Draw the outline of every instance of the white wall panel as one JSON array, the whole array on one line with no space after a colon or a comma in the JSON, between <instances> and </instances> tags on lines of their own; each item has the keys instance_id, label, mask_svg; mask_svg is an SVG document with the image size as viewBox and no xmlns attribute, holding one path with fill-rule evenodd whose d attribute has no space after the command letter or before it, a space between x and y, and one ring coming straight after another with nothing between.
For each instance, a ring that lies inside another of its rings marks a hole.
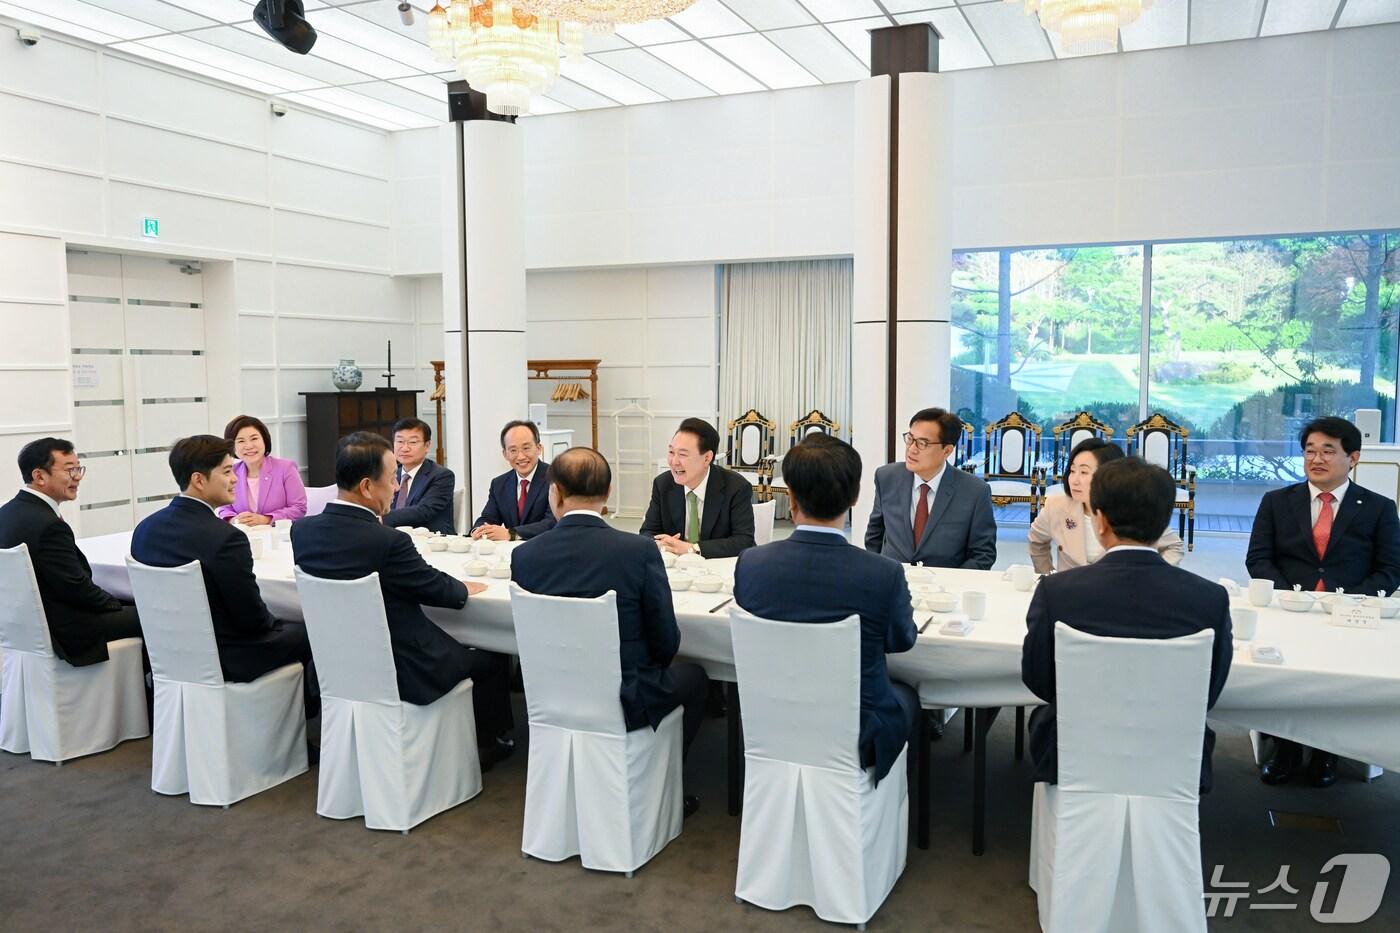
<instances>
[{"instance_id":1,"label":"white wall panel","mask_svg":"<svg viewBox=\"0 0 1400 933\"><path fill-rule=\"evenodd\" d=\"M68 384L70 377L66 371L11 370L0 369L0 398L12 400L23 399L23 405L7 404L0 407L0 425L45 424L69 424L71 416L68 407Z\"/></svg>"},{"instance_id":2,"label":"white wall panel","mask_svg":"<svg viewBox=\"0 0 1400 933\"><path fill-rule=\"evenodd\" d=\"M275 364L275 327L273 318L240 315L238 321L239 359L245 364Z\"/></svg>"},{"instance_id":3,"label":"white wall panel","mask_svg":"<svg viewBox=\"0 0 1400 933\"><path fill-rule=\"evenodd\" d=\"M271 417L277 413L277 373L270 370L255 370L245 369L240 373L241 391L241 403L243 411L257 415ZM304 406L298 398L298 411L304 414Z\"/></svg>"},{"instance_id":4,"label":"white wall panel","mask_svg":"<svg viewBox=\"0 0 1400 933\"><path fill-rule=\"evenodd\" d=\"M85 301L71 301L69 305L69 316L70 340L72 347L87 349L111 349L120 350L124 344L124 316L121 304Z\"/></svg>"},{"instance_id":5,"label":"white wall panel","mask_svg":"<svg viewBox=\"0 0 1400 933\"><path fill-rule=\"evenodd\" d=\"M102 183L98 178L16 164L0 163L0 192L4 192L0 215L6 225L79 234L99 235L103 228L102 197Z\"/></svg>"},{"instance_id":6,"label":"white wall panel","mask_svg":"<svg viewBox=\"0 0 1400 933\"><path fill-rule=\"evenodd\" d=\"M35 162L48 166L94 172L101 171L100 118L95 114L63 106L0 93L0 127L12 128L0 134L0 157Z\"/></svg>"},{"instance_id":7,"label":"white wall panel","mask_svg":"<svg viewBox=\"0 0 1400 933\"><path fill-rule=\"evenodd\" d=\"M661 365L671 363L712 365L716 362L717 324L713 308L708 316L701 318L667 318L660 320L648 320L646 327L646 342L645 357L648 365Z\"/></svg>"},{"instance_id":8,"label":"white wall panel","mask_svg":"<svg viewBox=\"0 0 1400 933\"><path fill-rule=\"evenodd\" d=\"M62 309L56 305L16 303L0 299L0 367L49 364L66 367L69 350L63 330L55 324L62 318Z\"/></svg>"},{"instance_id":9,"label":"white wall panel","mask_svg":"<svg viewBox=\"0 0 1400 933\"><path fill-rule=\"evenodd\" d=\"M15 301L64 301L68 293L65 285L63 243L55 238L6 233L0 230L0 299Z\"/></svg>"},{"instance_id":10,"label":"white wall panel","mask_svg":"<svg viewBox=\"0 0 1400 933\"><path fill-rule=\"evenodd\" d=\"M266 100L260 96L231 89L112 56L105 59L106 110L110 114L256 148L264 148L267 143L266 128L269 117Z\"/></svg>"},{"instance_id":11,"label":"white wall panel","mask_svg":"<svg viewBox=\"0 0 1400 933\"><path fill-rule=\"evenodd\" d=\"M101 84L98 71L99 57L95 50L67 42L51 35L35 46L28 47L14 40L10 34L0 46L0 87L35 96L47 98L93 110L100 108Z\"/></svg>"},{"instance_id":12,"label":"white wall panel","mask_svg":"<svg viewBox=\"0 0 1400 933\"><path fill-rule=\"evenodd\" d=\"M142 242L143 218L154 217L159 218L162 246L225 251L238 254L264 254L270 251L267 237L268 209L260 206L165 190L149 186L112 182L108 186L110 198L110 237Z\"/></svg>"},{"instance_id":13,"label":"white wall panel","mask_svg":"<svg viewBox=\"0 0 1400 933\"><path fill-rule=\"evenodd\" d=\"M412 284L380 275L281 263L276 267L275 280L278 312L358 318L399 319L409 323L413 319ZM279 215L280 224L286 215Z\"/></svg>"},{"instance_id":14,"label":"white wall panel","mask_svg":"<svg viewBox=\"0 0 1400 933\"><path fill-rule=\"evenodd\" d=\"M201 275L182 272L185 263L157 257L126 255L121 258L123 297L129 302L136 300L193 303L201 303L203 298L203 280Z\"/></svg>"},{"instance_id":15,"label":"white wall panel","mask_svg":"<svg viewBox=\"0 0 1400 933\"><path fill-rule=\"evenodd\" d=\"M388 133L366 127L359 127L328 117L296 109L271 123L270 147L274 153L331 165L379 177L387 177L390 168Z\"/></svg>"},{"instance_id":16,"label":"white wall panel","mask_svg":"<svg viewBox=\"0 0 1400 933\"><path fill-rule=\"evenodd\" d=\"M265 153L115 119L106 122L108 171L111 175L162 186L185 188L204 193L248 200L265 201L267 197L267 157Z\"/></svg>"},{"instance_id":17,"label":"white wall panel","mask_svg":"<svg viewBox=\"0 0 1400 933\"><path fill-rule=\"evenodd\" d=\"M125 395L125 390L123 358L119 355L107 355L81 354L74 362L84 364L93 384L79 387L75 384L73 388L74 401L85 402L115 400L122 400ZM119 411L99 406L103 415L114 413Z\"/></svg>"},{"instance_id":18,"label":"white wall panel","mask_svg":"<svg viewBox=\"0 0 1400 933\"><path fill-rule=\"evenodd\" d=\"M717 312L715 267L709 263L685 266L655 267L646 270L645 281L646 286L645 307L647 316L651 319L670 317L709 317L713 319Z\"/></svg>"},{"instance_id":19,"label":"white wall panel","mask_svg":"<svg viewBox=\"0 0 1400 933\"><path fill-rule=\"evenodd\" d=\"M125 426L125 410L123 406L75 407L73 419L76 442L80 452L125 450L127 446ZM102 482L110 483L116 480L106 476ZM89 472L95 475L98 470L91 466ZM128 476L123 485L130 485Z\"/></svg>"},{"instance_id":20,"label":"white wall panel","mask_svg":"<svg viewBox=\"0 0 1400 933\"><path fill-rule=\"evenodd\" d=\"M133 497L166 496L173 497L180 492L169 467L169 455L167 451L134 455L134 462L132 490ZM156 503L156 508L163 507L165 502Z\"/></svg>"},{"instance_id":21,"label":"white wall panel","mask_svg":"<svg viewBox=\"0 0 1400 933\"><path fill-rule=\"evenodd\" d=\"M314 263L318 262L359 266L388 271L392 264L390 232L386 227L378 227L287 211L277 211L275 225L274 248L280 257Z\"/></svg>"},{"instance_id":22,"label":"white wall panel","mask_svg":"<svg viewBox=\"0 0 1400 933\"><path fill-rule=\"evenodd\" d=\"M122 296L121 282L122 278L121 256L114 253L82 251L74 249L66 252L67 287L64 294L90 298L104 298L120 300ZM121 347L119 342L113 346ZM118 304L117 313L121 310Z\"/></svg>"},{"instance_id":23,"label":"white wall panel","mask_svg":"<svg viewBox=\"0 0 1400 933\"><path fill-rule=\"evenodd\" d=\"M140 355L132 358L132 398L206 398L208 389L204 357L197 356L174 355Z\"/></svg>"},{"instance_id":24,"label":"white wall panel","mask_svg":"<svg viewBox=\"0 0 1400 933\"><path fill-rule=\"evenodd\" d=\"M78 504L107 502L131 498L131 476L128 458L124 456L83 457L88 470L80 485ZM118 449L111 447L90 445L84 440L81 432L73 439L80 453L89 450L98 451Z\"/></svg>"},{"instance_id":25,"label":"white wall panel","mask_svg":"<svg viewBox=\"0 0 1400 933\"><path fill-rule=\"evenodd\" d=\"M403 356L396 366L414 362L408 358L414 344L414 329L412 324L392 325L379 323L339 321L333 322L288 318L277 321L280 365L324 365L327 374L340 358L354 358L365 372L365 386L373 387L369 368L383 367L385 361L386 341L392 340L396 347L401 347ZM325 382L329 387L329 375L324 375Z\"/></svg>"},{"instance_id":26,"label":"white wall panel","mask_svg":"<svg viewBox=\"0 0 1400 933\"><path fill-rule=\"evenodd\" d=\"M237 309L241 311L258 311L269 312L273 310L273 267L270 263L240 259L235 264L236 292Z\"/></svg>"},{"instance_id":27,"label":"white wall panel","mask_svg":"<svg viewBox=\"0 0 1400 933\"><path fill-rule=\"evenodd\" d=\"M140 449L169 446L178 438L209 432L208 406L203 402L142 404L134 446Z\"/></svg>"},{"instance_id":28,"label":"white wall panel","mask_svg":"<svg viewBox=\"0 0 1400 933\"><path fill-rule=\"evenodd\" d=\"M128 347L134 350L202 350L204 346L204 328L203 311L198 309L151 306L128 306L126 318L126 342ZM173 357L159 357L161 361L173 360Z\"/></svg>"},{"instance_id":29,"label":"white wall panel","mask_svg":"<svg viewBox=\"0 0 1400 933\"><path fill-rule=\"evenodd\" d=\"M390 186L389 181L279 157L273 157L271 167L272 199L277 206L332 215L339 215L369 223L388 224L390 220Z\"/></svg>"}]
</instances>

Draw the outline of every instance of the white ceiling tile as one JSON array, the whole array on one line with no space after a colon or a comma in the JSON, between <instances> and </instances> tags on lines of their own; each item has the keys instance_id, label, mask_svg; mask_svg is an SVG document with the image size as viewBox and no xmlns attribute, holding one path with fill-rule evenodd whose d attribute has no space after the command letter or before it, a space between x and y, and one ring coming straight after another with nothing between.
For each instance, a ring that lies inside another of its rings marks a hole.
<instances>
[{"instance_id":1,"label":"white ceiling tile","mask_svg":"<svg viewBox=\"0 0 1400 933\"><path fill-rule=\"evenodd\" d=\"M1257 35L1265 0L1193 0L1191 7L1190 41L1195 44L1253 38Z\"/></svg>"},{"instance_id":2,"label":"white ceiling tile","mask_svg":"<svg viewBox=\"0 0 1400 933\"><path fill-rule=\"evenodd\" d=\"M714 96L712 91L642 49L630 48L621 50L597 53L591 57L671 100Z\"/></svg>"},{"instance_id":3,"label":"white ceiling tile","mask_svg":"<svg viewBox=\"0 0 1400 933\"><path fill-rule=\"evenodd\" d=\"M299 73L236 54L189 36L181 35L165 35L143 40L142 44L186 59L204 62L211 66L232 74L243 76L277 88L281 91L304 91L320 86L321 82Z\"/></svg>"},{"instance_id":4,"label":"white ceiling tile","mask_svg":"<svg viewBox=\"0 0 1400 933\"><path fill-rule=\"evenodd\" d=\"M990 66L992 62L960 10L956 8L945 8L928 11L901 14L895 18L901 24L931 22L943 38L938 47L938 62L940 71L952 71L978 67Z\"/></svg>"},{"instance_id":5,"label":"white ceiling tile","mask_svg":"<svg viewBox=\"0 0 1400 933\"><path fill-rule=\"evenodd\" d=\"M360 109L346 107L319 97L313 97L303 93L286 94L282 99L295 104L299 104L309 110L325 112L384 130L394 130L412 128L413 124L396 120L387 120ZM422 119L414 115L410 115L415 119Z\"/></svg>"},{"instance_id":6,"label":"white ceiling tile","mask_svg":"<svg viewBox=\"0 0 1400 933\"><path fill-rule=\"evenodd\" d=\"M963 8L964 12L995 64L1000 65L1046 60L1053 57L1050 45L1037 17L1025 14L1021 6L999 2L992 2Z\"/></svg>"},{"instance_id":7,"label":"white ceiling tile","mask_svg":"<svg viewBox=\"0 0 1400 933\"><path fill-rule=\"evenodd\" d=\"M559 78L547 90L548 97L573 109L582 110L616 106L616 102L565 78Z\"/></svg>"},{"instance_id":8,"label":"white ceiling tile","mask_svg":"<svg viewBox=\"0 0 1400 933\"><path fill-rule=\"evenodd\" d=\"M1266 8L1263 25L1260 31L1261 36L1278 35L1329 29L1341 0L1270 0Z\"/></svg>"},{"instance_id":9,"label":"white ceiling tile","mask_svg":"<svg viewBox=\"0 0 1400 933\"><path fill-rule=\"evenodd\" d=\"M55 34L70 36L99 44L106 44L120 40L118 36L75 24L68 20L57 18L17 6L11 3L0 0L0 14L7 15L22 23L30 24L47 30Z\"/></svg>"},{"instance_id":10,"label":"white ceiling tile","mask_svg":"<svg viewBox=\"0 0 1400 933\"><path fill-rule=\"evenodd\" d=\"M719 37L708 40L707 44L769 87L776 89L819 84L819 80L761 34L750 33L743 35Z\"/></svg>"},{"instance_id":11,"label":"white ceiling tile","mask_svg":"<svg viewBox=\"0 0 1400 933\"><path fill-rule=\"evenodd\" d=\"M395 124L406 127L431 126L445 121L441 119L434 120L421 114L342 88L326 88L289 96L308 101L319 101L362 114L387 124Z\"/></svg>"},{"instance_id":12,"label":"white ceiling tile","mask_svg":"<svg viewBox=\"0 0 1400 933\"><path fill-rule=\"evenodd\" d=\"M584 51L590 53L596 51L605 51L628 48L632 48L633 44L623 37L613 34L598 34L585 29L584 38Z\"/></svg>"},{"instance_id":13,"label":"white ceiling tile","mask_svg":"<svg viewBox=\"0 0 1400 933\"><path fill-rule=\"evenodd\" d=\"M869 76L869 68L858 60L853 52L833 36L824 25L812 25L773 31L764 34L793 58L825 83L835 83L858 80Z\"/></svg>"},{"instance_id":14,"label":"white ceiling tile","mask_svg":"<svg viewBox=\"0 0 1400 933\"><path fill-rule=\"evenodd\" d=\"M61 23L70 22L77 26L123 39L133 39L160 34L165 31L161 27L75 0L13 0L14 4L24 10L53 17Z\"/></svg>"},{"instance_id":15,"label":"white ceiling tile","mask_svg":"<svg viewBox=\"0 0 1400 933\"><path fill-rule=\"evenodd\" d=\"M561 61L560 75L625 105L632 105L659 102L666 98L590 58L585 57L582 61Z\"/></svg>"},{"instance_id":16,"label":"white ceiling tile","mask_svg":"<svg viewBox=\"0 0 1400 933\"><path fill-rule=\"evenodd\" d=\"M1349 27L1400 22L1400 0L1348 0L1337 23L1338 27Z\"/></svg>"},{"instance_id":17,"label":"white ceiling tile","mask_svg":"<svg viewBox=\"0 0 1400 933\"><path fill-rule=\"evenodd\" d=\"M841 21L829 24L827 28L844 44L852 51L868 70L870 64L870 41L869 30L877 28L883 28L892 25L887 17L872 17L865 19Z\"/></svg>"},{"instance_id":18,"label":"white ceiling tile","mask_svg":"<svg viewBox=\"0 0 1400 933\"><path fill-rule=\"evenodd\" d=\"M693 35L702 38L735 34L752 31L749 25L716 0L699 0L693 5L682 12L670 17L671 21Z\"/></svg>"},{"instance_id":19,"label":"white ceiling tile","mask_svg":"<svg viewBox=\"0 0 1400 933\"><path fill-rule=\"evenodd\" d=\"M381 27L347 11L328 9L316 13L308 18L321 37L333 36L385 58L405 64L420 72L430 72L438 66L426 45L426 23L422 23L425 38L422 42ZM312 54L319 50L320 39Z\"/></svg>"},{"instance_id":20,"label":"white ceiling tile","mask_svg":"<svg viewBox=\"0 0 1400 933\"><path fill-rule=\"evenodd\" d=\"M272 95L281 93L281 89L242 75L229 72L210 65L200 60L186 58L146 44L142 41L120 45L121 51L144 58L166 64L181 70L216 79L232 85Z\"/></svg>"},{"instance_id":21,"label":"white ceiling tile","mask_svg":"<svg viewBox=\"0 0 1400 933\"><path fill-rule=\"evenodd\" d=\"M446 102L446 81L438 77L424 76L393 79L392 83L416 92L433 100L444 103Z\"/></svg>"},{"instance_id":22,"label":"white ceiling tile","mask_svg":"<svg viewBox=\"0 0 1400 933\"><path fill-rule=\"evenodd\" d=\"M158 27L163 31L178 31L202 28L213 25L215 21L191 12L161 0L84 0L89 4L122 14Z\"/></svg>"},{"instance_id":23,"label":"white ceiling tile","mask_svg":"<svg viewBox=\"0 0 1400 933\"><path fill-rule=\"evenodd\" d=\"M811 24L814 20L810 13L795 0L724 0L725 5L742 18L754 29L765 30Z\"/></svg>"},{"instance_id":24,"label":"white ceiling tile","mask_svg":"<svg viewBox=\"0 0 1400 933\"><path fill-rule=\"evenodd\" d=\"M319 58L294 55L275 43L268 40L265 34L255 25L240 26L228 25L200 31L193 36L200 40L246 57L281 67L294 68L324 84L333 85L355 83L365 80L369 75Z\"/></svg>"},{"instance_id":25,"label":"white ceiling tile","mask_svg":"<svg viewBox=\"0 0 1400 933\"><path fill-rule=\"evenodd\" d=\"M165 0L170 4L222 23L234 23L250 20L252 15L252 7L240 0Z\"/></svg>"},{"instance_id":26,"label":"white ceiling tile","mask_svg":"<svg viewBox=\"0 0 1400 933\"><path fill-rule=\"evenodd\" d=\"M928 9L955 6L955 0L882 0L882 4L887 12L894 14L927 10Z\"/></svg>"},{"instance_id":27,"label":"white ceiling tile","mask_svg":"<svg viewBox=\"0 0 1400 933\"><path fill-rule=\"evenodd\" d=\"M763 85L737 68L717 53L697 41L686 42L652 47L649 51L690 77L720 94L742 93L764 89Z\"/></svg>"},{"instance_id":28,"label":"white ceiling tile","mask_svg":"<svg viewBox=\"0 0 1400 933\"><path fill-rule=\"evenodd\" d=\"M672 42L685 41L689 38L686 33L666 20L654 20L637 24L619 25L616 30L618 35L635 45L644 46Z\"/></svg>"},{"instance_id":29,"label":"white ceiling tile","mask_svg":"<svg viewBox=\"0 0 1400 933\"><path fill-rule=\"evenodd\" d=\"M524 117L570 112L574 109L549 98L536 96L531 99L531 113Z\"/></svg>"},{"instance_id":30,"label":"white ceiling tile","mask_svg":"<svg viewBox=\"0 0 1400 933\"><path fill-rule=\"evenodd\" d=\"M801 0L802 4L821 21L828 22L880 15L882 11L873 0Z\"/></svg>"},{"instance_id":31,"label":"white ceiling tile","mask_svg":"<svg viewBox=\"0 0 1400 933\"><path fill-rule=\"evenodd\" d=\"M447 105L445 97L440 101L399 86L394 82L384 82L375 81L351 86L346 89L434 120L439 123L447 121Z\"/></svg>"},{"instance_id":32,"label":"white ceiling tile","mask_svg":"<svg viewBox=\"0 0 1400 933\"><path fill-rule=\"evenodd\" d=\"M332 35L319 33L317 41L309 54L363 72L380 79L408 76L421 72L407 64L385 57Z\"/></svg>"},{"instance_id":33,"label":"white ceiling tile","mask_svg":"<svg viewBox=\"0 0 1400 933\"><path fill-rule=\"evenodd\" d=\"M1120 29L1121 47L1126 51L1133 51L1180 46L1188 42L1189 0L1154 0L1151 8L1144 11L1136 22Z\"/></svg>"}]
</instances>

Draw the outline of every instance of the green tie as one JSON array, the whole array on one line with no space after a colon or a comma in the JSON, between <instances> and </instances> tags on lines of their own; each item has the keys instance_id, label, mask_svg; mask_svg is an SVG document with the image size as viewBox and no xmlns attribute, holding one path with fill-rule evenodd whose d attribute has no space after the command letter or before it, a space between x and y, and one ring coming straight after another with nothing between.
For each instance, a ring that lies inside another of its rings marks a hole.
<instances>
[{"instance_id":1,"label":"green tie","mask_svg":"<svg viewBox=\"0 0 1400 933\"><path fill-rule=\"evenodd\" d=\"M687 521L686 540L694 544L698 544L700 540L700 521L698 509L698 497L694 491L687 491L687 497L688 517Z\"/></svg>"}]
</instances>

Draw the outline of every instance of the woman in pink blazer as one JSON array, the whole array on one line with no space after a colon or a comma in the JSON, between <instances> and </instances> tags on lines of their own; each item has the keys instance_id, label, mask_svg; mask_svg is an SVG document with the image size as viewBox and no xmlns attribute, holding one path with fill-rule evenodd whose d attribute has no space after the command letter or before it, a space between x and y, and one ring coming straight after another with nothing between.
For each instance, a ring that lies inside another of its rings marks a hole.
<instances>
[{"instance_id":1,"label":"woman in pink blazer","mask_svg":"<svg viewBox=\"0 0 1400 933\"><path fill-rule=\"evenodd\" d=\"M296 464L292 461L268 456L271 449L270 435L266 426L257 418L244 415L234 419L225 427L224 437L233 443L235 455L239 460L234 469L237 482L234 504L219 508L218 514L221 519L249 526L269 524L280 519L297 520L306 514L307 503L305 489Z\"/></svg>"},{"instance_id":2,"label":"woman in pink blazer","mask_svg":"<svg viewBox=\"0 0 1400 933\"><path fill-rule=\"evenodd\" d=\"M1029 551L1036 573L1049 573L1095 562L1105 551L1094 530L1089 505L1089 491L1093 475L1099 465L1124 456L1121 449L1101 439L1089 438L1075 446L1070 455L1063 486L1067 495L1047 498L1028 532ZM1184 547L1180 537L1168 528L1155 544L1156 551L1171 565L1179 564L1184 556ZM1052 545L1057 552L1052 560Z\"/></svg>"}]
</instances>

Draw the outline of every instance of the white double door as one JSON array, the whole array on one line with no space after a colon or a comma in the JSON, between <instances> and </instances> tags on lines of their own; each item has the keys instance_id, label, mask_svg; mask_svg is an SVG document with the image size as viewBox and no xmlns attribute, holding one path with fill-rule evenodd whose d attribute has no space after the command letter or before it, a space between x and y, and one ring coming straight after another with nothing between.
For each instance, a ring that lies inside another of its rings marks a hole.
<instances>
[{"instance_id":1,"label":"white double door","mask_svg":"<svg viewBox=\"0 0 1400 933\"><path fill-rule=\"evenodd\" d=\"M68 255L70 330L74 388L74 441L87 470L78 499L80 535L95 535L127 530L178 493L168 465L168 452L176 438L210 431L202 278L193 266L164 259L106 253L70 251Z\"/></svg>"}]
</instances>

